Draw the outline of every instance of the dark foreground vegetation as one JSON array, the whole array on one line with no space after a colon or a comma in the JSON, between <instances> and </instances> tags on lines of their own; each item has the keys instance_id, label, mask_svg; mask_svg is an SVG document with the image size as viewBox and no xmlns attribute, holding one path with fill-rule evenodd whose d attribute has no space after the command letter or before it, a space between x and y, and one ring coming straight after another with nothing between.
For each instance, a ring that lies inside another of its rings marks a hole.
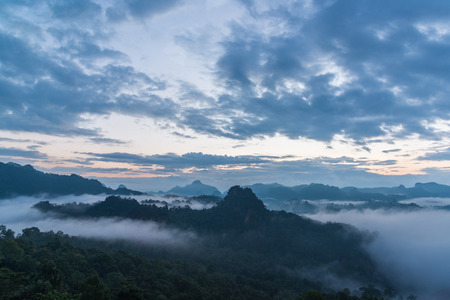
<instances>
[{"instance_id":1,"label":"dark foreground vegetation","mask_svg":"<svg viewBox=\"0 0 450 300\"><path fill-rule=\"evenodd\" d=\"M213 265L207 265L191 261L163 258L147 258L122 251L105 250L105 248L114 246L67 236L60 232L41 232L36 227L25 229L17 236L10 230L1 225L0 230L0 294L3 299L176 299L381 299L382 292L370 286L359 289L360 296L352 296L348 288L338 292L320 292L313 290L303 291L296 288L297 284L311 287L312 283L280 277L286 282L279 283L277 279L271 280L280 274L265 274L264 269L258 270L264 275L256 276L249 274L234 274L220 270ZM279 286L286 287L292 285L291 294L284 289L278 290Z\"/></svg>"}]
</instances>

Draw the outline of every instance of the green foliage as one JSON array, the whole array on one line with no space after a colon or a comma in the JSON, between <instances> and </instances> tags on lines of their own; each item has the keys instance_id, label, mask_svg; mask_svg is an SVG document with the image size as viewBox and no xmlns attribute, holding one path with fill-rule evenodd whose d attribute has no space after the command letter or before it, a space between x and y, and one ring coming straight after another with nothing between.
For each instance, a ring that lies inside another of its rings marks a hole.
<instances>
[{"instance_id":1,"label":"green foliage","mask_svg":"<svg viewBox=\"0 0 450 300\"><path fill-rule=\"evenodd\" d=\"M101 202L81 207L75 204L55 205L45 202L38 203L34 207L44 212L49 211L63 216L78 217L118 217L161 222L173 227L196 232L209 241L198 246L201 259L206 263L229 262L222 268L233 273L237 269L257 270L262 263L270 271L280 266L293 271L306 267L326 267L339 276L351 277L370 283L380 283L384 280L376 271L374 265L363 248L367 238L348 225L332 223L322 224L290 213L269 211L250 189L237 186L230 189L226 197L211 209L195 210L188 208L176 208L158 207L152 204L141 204L134 199L110 196Z\"/></svg>"},{"instance_id":2,"label":"green foliage","mask_svg":"<svg viewBox=\"0 0 450 300\"><path fill-rule=\"evenodd\" d=\"M134 199L111 196L101 202L90 205L69 204L59 205L42 202L34 206L43 211L50 211L59 215L80 218L117 217L161 222L168 226L195 232L199 237L195 242L176 249L161 246L150 247L123 241L103 242L70 237L60 232L41 232L36 228L25 229L19 237L6 238L6 233L2 241L6 246L1 258L2 267L18 276L12 288L4 291L38 291L43 295L58 295L66 293L70 297L81 297L85 299L287 299L331 299L335 300L374 299L395 295L393 291L386 289L384 294L374 286L385 287L385 281L376 269L363 247L367 238L350 226L333 223L322 224L291 213L268 211L260 200L248 188L232 187L225 199L210 209L194 210L187 208L158 207L152 204L141 204ZM332 292L319 281L303 278L301 270L319 268L338 276L356 279L367 284L358 292L362 298L351 294L349 290ZM31 283L27 285L20 278L30 279Z\"/></svg>"},{"instance_id":3,"label":"green foliage","mask_svg":"<svg viewBox=\"0 0 450 300\"><path fill-rule=\"evenodd\" d=\"M98 275L94 275L90 276L82 283L80 288L81 294L80 300L105 300L110 299L107 288L104 284L101 279Z\"/></svg>"},{"instance_id":4,"label":"green foliage","mask_svg":"<svg viewBox=\"0 0 450 300\"><path fill-rule=\"evenodd\" d=\"M325 300L325 298L323 294L315 290L311 290L307 292L304 298L304 300Z\"/></svg>"},{"instance_id":5,"label":"green foliage","mask_svg":"<svg viewBox=\"0 0 450 300\"><path fill-rule=\"evenodd\" d=\"M361 288L362 297L354 296L347 290L335 293L318 291L325 288L287 275L271 267L263 257L250 254L227 252L225 256L215 253L223 259L214 263L188 260L179 260L175 258L157 259L146 258L122 251L112 252L101 250L105 245L91 240L89 245L94 247L84 248L74 247L73 243L84 244L87 240L70 237L61 233L43 232L36 228L23 229L23 233L12 239L0 238L2 252L9 254L0 263L0 299L295 299L302 294L304 299L336 299L340 300L357 299L380 299L380 291L373 286ZM230 262L233 268L226 267Z\"/></svg>"}]
</instances>

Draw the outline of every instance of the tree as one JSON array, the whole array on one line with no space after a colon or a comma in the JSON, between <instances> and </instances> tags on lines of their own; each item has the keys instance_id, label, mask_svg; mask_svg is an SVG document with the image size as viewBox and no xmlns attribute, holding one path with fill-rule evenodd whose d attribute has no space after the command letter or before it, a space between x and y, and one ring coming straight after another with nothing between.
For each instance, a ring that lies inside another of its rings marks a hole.
<instances>
[{"instance_id":1,"label":"tree","mask_svg":"<svg viewBox=\"0 0 450 300\"><path fill-rule=\"evenodd\" d=\"M311 290L307 292L304 298L304 300L325 300L325 297L319 292L315 290Z\"/></svg>"},{"instance_id":2,"label":"tree","mask_svg":"<svg viewBox=\"0 0 450 300\"><path fill-rule=\"evenodd\" d=\"M85 280L81 286L81 295L80 300L106 300L110 299L109 295L108 294L108 290L98 275L92 275Z\"/></svg>"}]
</instances>

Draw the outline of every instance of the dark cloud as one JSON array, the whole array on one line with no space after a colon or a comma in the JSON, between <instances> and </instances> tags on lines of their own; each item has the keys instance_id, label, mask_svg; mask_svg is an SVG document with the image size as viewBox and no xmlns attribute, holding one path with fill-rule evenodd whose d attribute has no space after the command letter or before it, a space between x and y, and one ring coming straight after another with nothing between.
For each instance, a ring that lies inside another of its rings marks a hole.
<instances>
[{"instance_id":1,"label":"dark cloud","mask_svg":"<svg viewBox=\"0 0 450 300\"><path fill-rule=\"evenodd\" d=\"M374 164L382 166L394 165L398 162L395 160L386 160L382 161L378 161Z\"/></svg>"},{"instance_id":2,"label":"dark cloud","mask_svg":"<svg viewBox=\"0 0 450 300\"><path fill-rule=\"evenodd\" d=\"M95 173L99 173L107 175L108 174L113 174L124 173L133 171L132 169L128 168L100 168L90 167L91 163L82 161L80 160L66 160L69 162L73 162L80 165L84 165L81 167L55 167L49 170L50 172L55 173L73 174L74 173L78 174Z\"/></svg>"},{"instance_id":3,"label":"dark cloud","mask_svg":"<svg viewBox=\"0 0 450 300\"><path fill-rule=\"evenodd\" d=\"M164 13L183 3L183 0L154 0L150 1L142 0L128 0L124 1L116 1L115 5L111 6L106 9L106 15L109 21L115 22L119 22L127 19L128 13L131 18L137 18L141 19L150 18L156 15Z\"/></svg>"},{"instance_id":4,"label":"dark cloud","mask_svg":"<svg viewBox=\"0 0 450 300\"><path fill-rule=\"evenodd\" d=\"M199 88L186 82L176 82L174 99L160 96L168 87L167 82L138 71L129 65L127 55L104 45L115 34L107 20L116 22L127 19L144 19L182 7L184 2L176 0L164 1L116 1L102 6L90 0L61 2L5 1L0 15L3 26L14 30L0 32L0 101L0 129L37 132L58 135L83 135L95 138L102 138L97 129L87 129L79 126L84 114L105 115L116 113L155 119L203 134L239 139L280 134L292 138L305 137L329 142L337 133L359 140L385 135L391 126L403 129L389 134L395 138L417 134L430 138L441 138L423 121L448 120L450 109L447 99L450 89L446 83L450 77L450 35L438 27L450 21L450 4L437 0L400 3L348 0L326 2L312 1L309 7L302 1L291 1L285 4L268 2L262 10L260 1L241 1L252 20L237 20L229 24L229 34L219 42L221 53L212 66L211 73L215 78L216 91L226 89L213 95L207 95ZM208 56L212 40L208 34L194 33L190 28L174 37L174 42L183 45L197 56ZM35 13L34 17L19 13L18 6L29 6L28 14Z\"/></svg>"},{"instance_id":5,"label":"dark cloud","mask_svg":"<svg viewBox=\"0 0 450 300\"><path fill-rule=\"evenodd\" d=\"M0 156L7 157L21 158L36 159L43 159L47 158L47 155L36 150L26 150L14 148L1 148L0 146Z\"/></svg>"},{"instance_id":6,"label":"dark cloud","mask_svg":"<svg viewBox=\"0 0 450 300\"><path fill-rule=\"evenodd\" d=\"M90 156L89 161L108 161L129 163L134 165L147 166L159 165L171 169L178 169L194 167L202 168L205 167L211 167L217 165L242 165L259 164L267 162L267 160L258 157L250 156L236 156L214 155L199 153L188 153L181 155L170 153L163 155L155 155L145 156L133 154L115 152L117 153L84 153Z\"/></svg>"},{"instance_id":7,"label":"dark cloud","mask_svg":"<svg viewBox=\"0 0 450 300\"><path fill-rule=\"evenodd\" d=\"M8 138L0 137L0 141L10 142L21 143L32 143L37 144L36 147L49 144L47 142L32 140L28 139L24 139Z\"/></svg>"},{"instance_id":8,"label":"dark cloud","mask_svg":"<svg viewBox=\"0 0 450 300\"><path fill-rule=\"evenodd\" d=\"M142 17L148 17L157 14L165 12L171 9L175 6L182 2L179 0L156 0L152 1L140 0L131 0L125 2L129 8L130 12L133 16Z\"/></svg>"},{"instance_id":9,"label":"dark cloud","mask_svg":"<svg viewBox=\"0 0 450 300\"><path fill-rule=\"evenodd\" d=\"M441 151L437 151L432 153L427 153L426 155L418 157L419 160L439 161L450 161L450 148L448 148Z\"/></svg>"},{"instance_id":10,"label":"dark cloud","mask_svg":"<svg viewBox=\"0 0 450 300\"><path fill-rule=\"evenodd\" d=\"M96 18L101 12L101 7L97 4L89 0L69 0L61 2L59 1L49 4L54 17L59 18L65 20L74 20L81 21L88 20L92 18Z\"/></svg>"},{"instance_id":11,"label":"dark cloud","mask_svg":"<svg viewBox=\"0 0 450 300\"><path fill-rule=\"evenodd\" d=\"M86 72L77 64L70 60L59 61L20 39L0 33L0 60L2 64L2 76L0 80L0 88L2 92L0 107L4 113L0 121L0 128L15 131L28 131L59 135L84 135L100 138L96 130L78 127L84 113L106 115L116 112L129 115L168 119L175 117L177 110L177 106L172 100L167 98L163 99L153 94L154 91L165 89L165 83L157 79L153 79L129 66L109 65ZM98 47L94 46L91 54L81 53L76 54L86 60L90 57L100 55ZM130 96L126 91L131 87L136 87L136 92ZM115 56L116 52L107 52L103 54ZM76 52L76 48L71 49Z\"/></svg>"},{"instance_id":12,"label":"dark cloud","mask_svg":"<svg viewBox=\"0 0 450 300\"><path fill-rule=\"evenodd\" d=\"M115 139L100 137L92 137L94 138L90 138L89 140L95 143L108 144L116 144L120 145L127 144L127 142Z\"/></svg>"},{"instance_id":13,"label":"dark cloud","mask_svg":"<svg viewBox=\"0 0 450 300\"><path fill-rule=\"evenodd\" d=\"M391 149L387 150L383 150L382 152L388 154L388 153L392 153L401 151L401 149Z\"/></svg>"},{"instance_id":14,"label":"dark cloud","mask_svg":"<svg viewBox=\"0 0 450 300\"><path fill-rule=\"evenodd\" d=\"M255 8L258 4L251 1L243 1L256 21L269 20L283 24L286 33L268 34L252 26L232 24L232 34L221 43L224 52L216 64L216 76L228 87L229 93L218 98L219 111L230 120L222 124L210 119L197 117L210 134L238 138L279 133L295 138L301 136L322 140L330 140L335 134L344 133L356 139L383 135L382 126L402 126L404 130L398 134L404 136L415 133L430 137L433 133L423 126L422 121L437 118L448 119L448 107L445 95L448 88L443 79L449 76L449 62L445 55L449 50L448 36L441 40L432 40L417 28L423 23L427 26L433 22L447 23L450 6L440 1L432 1L432 5L417 1L410 5L364 1L335 1L331 3L314 3L316 12L305 19L299 3L285 6L279 5L262 13ZM297 83L302 84L296 89L291 86ZM433 106L429 99L435 99ZM238 117L236 111L241 113Z\"/></svg>"},{"instance_id":15,"label":"dark cloud","mask_svg":"<svg viewBox=\"0 0 450 300\"><path fill-rule=\"evenodd\" d=\"M170 133L172 134L179 137L190 139L195 139L196 137L184 134L174 131L175 132Z\"/></svg>"},{"instance_id":16,"label":"dark cloud","mask_svg":"<svg viewBox=\"0 0 450 300\"><path fill-rule=\"evenodd\" d=\"M107 19L111 22L118 22L126 20L127 16L125 10L120 7L110 7L106 9L106 13Z\"/></svg>"}]
</instances>

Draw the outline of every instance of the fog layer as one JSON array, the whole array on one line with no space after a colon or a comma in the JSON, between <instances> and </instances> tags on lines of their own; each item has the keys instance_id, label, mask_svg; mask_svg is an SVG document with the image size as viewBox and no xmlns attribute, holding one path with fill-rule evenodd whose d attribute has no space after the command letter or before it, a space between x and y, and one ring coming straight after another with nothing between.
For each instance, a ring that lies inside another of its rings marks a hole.
<instances>
[{"instance_id":1,"label":"fog layer","mask_svg":"<svg viewBox=\"0 0 450 300\"><path fill-rule=\"evenodd\" d=\"M375 237L368 247L368 250L383 272L401 291L414 293L422 299L450 299L450 239L448 233L450 226L450 211L436 210L430 208L422 211L388 212L384 210L344 211L335 214L327 213L321 213L308 216L314 219L326 222L327 221L339 222L352 224L360 229L376 233Z\"/></svg>"},{"instance_id":2,"label":"fog layer","mask_svg":"<svg viewBox=\"0 0 450 300\"><path fill-rule=\"evenodd\" d=\"M197 238L194 233L179 230L165 227L157 223L149 221L126 220L113 218L104 218L85 220L69 218L61 219L52 217L32 208L32 206L40 201L48 199L29 197L18 197L18 198L3 200L0 201L0 224L5 225L17 233L21 233L22 229L32 227L37 227L42 231L61 231L69 235L100 239L118 239L144 243L151 245L178 245L187 243ZM51 202L60 204L73 202L92 203L103 200L105 196L98 196L85 195L81 196L67 196L50 199Z\"/></svg>"}]
</instances>

